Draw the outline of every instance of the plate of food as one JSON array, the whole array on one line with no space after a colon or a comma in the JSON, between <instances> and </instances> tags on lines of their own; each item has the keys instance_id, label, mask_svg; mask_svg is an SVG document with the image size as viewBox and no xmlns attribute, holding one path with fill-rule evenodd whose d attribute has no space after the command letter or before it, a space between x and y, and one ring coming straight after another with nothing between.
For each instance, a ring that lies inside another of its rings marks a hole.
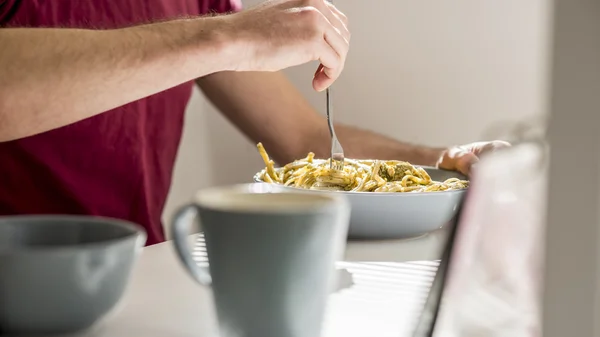
<instances>
[{"instance_id":1,"label":"plate of food","mask_svg":"<svg viewBox=\"0 0 600 337\"><path fill-rule=\"evenodd\" d=\"M351 217L349 231L349 239L383 239L415 237L437 229L452 220L469 185L467 178L458 172L443 170L432 167L412 165L408 162L389 160L363 160L345 159L343 171L331 168L329 159L316 159L314 153L277 168L260 142L257 146L265 165L264 169L255 174L254 181L258 183L266 183L271 185L274 191L295 191L303 193L341 193L347 197L351 205Z\"/></svg>"}]
</instances>

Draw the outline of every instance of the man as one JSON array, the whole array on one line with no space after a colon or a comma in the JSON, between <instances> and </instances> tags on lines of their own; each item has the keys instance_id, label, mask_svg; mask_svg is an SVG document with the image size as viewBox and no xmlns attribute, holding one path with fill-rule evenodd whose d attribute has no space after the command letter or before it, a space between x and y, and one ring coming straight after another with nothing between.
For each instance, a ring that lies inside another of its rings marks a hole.
<instances>
[{"instance_id":1,"label":"man","mask_svg":"<svg viewBox=\"0 0 600 337\"><path fill-rule=\"evenodd\" d=\"M343 69L350 38L345 15L324 0L273 0L242 12L238 0L64 0L58 1L0 0L0 80L0 214L60 213L101 215L130 220L143 225L148 232L148 245L165 240L160 220L168 192L182 129L184 112L194 80L223 114L253 141L262 141L278 162L285 163L313 151L320 156L328 156L328 131L325 123L278 70L315 60L321 63L314 76L313 87L320 91L329 86ZM336 130L347 151L346 156L355 158L368 157L405 160L419 164L437 164L466 173L481 153L505 144L501 142L476 144L447 150L409 145L366 131L340 125ZM230 15L200 16L212 12L238 12Z\"/></svg>"}]
</instances>

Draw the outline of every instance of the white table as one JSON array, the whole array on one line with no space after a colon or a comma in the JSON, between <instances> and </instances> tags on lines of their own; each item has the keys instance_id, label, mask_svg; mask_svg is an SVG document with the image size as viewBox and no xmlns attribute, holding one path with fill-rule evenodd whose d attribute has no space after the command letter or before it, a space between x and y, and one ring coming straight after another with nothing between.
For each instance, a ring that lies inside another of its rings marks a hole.
<instances>
[{"instance_id":1,"label":"white table","mask_svg":"<svg viewBox=\"0 0 600 337\"><path fill-rule=\"evenodd\" d=\"M424 236L409 240L396 240L373 242L352 242L348 244L345 261L339 263L339 267L347 269L350 274L346 273L345 282L352 281L353 285L331 295L325 325L324 336L365 337L396 337L409 334L426 296L438 264L435 260L439 259L447 230L443 229ZM210 337L217 336L216 318L212 305L212 294L210 289L198 285L189 277L176 257L170 241L145 248L136 266L127 292L120 307L109 317L94 328L76 336L79 337ZM202 261L202 253L197 251L198 260ZM400 261L418 261L404 263Z\"/></svg>"}]
</instances>

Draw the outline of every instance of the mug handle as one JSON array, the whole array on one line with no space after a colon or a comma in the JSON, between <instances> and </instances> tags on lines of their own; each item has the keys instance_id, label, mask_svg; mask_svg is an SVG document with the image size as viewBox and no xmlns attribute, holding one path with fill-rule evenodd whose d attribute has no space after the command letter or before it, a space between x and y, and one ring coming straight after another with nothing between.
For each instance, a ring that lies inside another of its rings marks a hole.
<instances>
[{"instance_id":1,"label":"mug handle","mask_svg":"<svg viewBox=\"0 0 600 337\"><path fill-rule=\"evenodd\" d=\"M198 207L193 204L189 204L180 208L175 214L173 218L173 223L171 229L174 247L179 258L190 275L200 284L206 286L210 286L212 282L211 276L208 270L197 265L190 253L188 242L189 232L192 225L198 214Z\"/></svg>"}]
</instances>

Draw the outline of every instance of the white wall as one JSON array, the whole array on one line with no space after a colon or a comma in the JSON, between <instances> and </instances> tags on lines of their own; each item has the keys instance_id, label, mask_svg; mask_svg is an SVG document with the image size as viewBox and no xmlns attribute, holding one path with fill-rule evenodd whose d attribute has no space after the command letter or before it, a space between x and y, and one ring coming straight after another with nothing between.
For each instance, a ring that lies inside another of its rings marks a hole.
<instances>
[{"instance_id":1,"label":"white wall","mask_svg":"<svg viewBox=\"0 0 600 337\"><path fill-rule=\"evenodd\" d=\"M450 1L428 0L336 0L336 4L349 16L353 35L345 72L336 84L336 118L343 122L362 126L407 141L431 145L448 145L473 141L488 137L486 130L504 120L520 120L543 111L544 103L546 13L548 0L456 0ZM219 115L199 94L195 93L188 110L184 139L176 167L176 174L165 213L165 222L169 222L173 209L191 198L197 189L212 185L250 181L253 173L261 168L261 161L253 146ZM320 112L324 112L324 96L312 91L310 85L315 64L287 70L291 79ZM261 0L247 0L244 6L249 7Z\"/></svg>"}]
</instances>

